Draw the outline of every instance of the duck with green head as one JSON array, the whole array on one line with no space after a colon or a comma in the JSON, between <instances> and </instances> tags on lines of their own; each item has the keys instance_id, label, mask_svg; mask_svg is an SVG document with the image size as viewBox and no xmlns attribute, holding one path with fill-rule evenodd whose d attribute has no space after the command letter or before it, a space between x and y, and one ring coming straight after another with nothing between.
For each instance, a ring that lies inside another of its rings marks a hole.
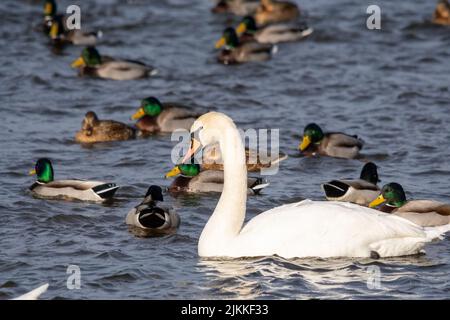
<instances>
[{"instance_id":1,"label":"duck with green head","mask_svg":"<svg viewBox=\"0 0 450 320\"><path fill-rule=\"evenodd\" d=\"M437 5L433 15L432 22L432 23L445 26L450 26L450 3L446 0L440 0Z\"/></svg>"},{"instance_id":2,"label":"duck with green head","mask_svg":"<svg viewBox=\"0 0 450 320\"><path fill-rule=\"evenodd\" d=\"M272 45L259 43L255 41L241 43L234 28L229 27L225 29L221 38L215 43L215 48L218 49L225 47L219 54L217 59L220 63L227 64L234 64L259 61L266 61L270 59L276 48Z\"/></svg>"},{"instance_id":3,"label":"duck with green head","mask_svg":"<svg viewBox=\"0 0 450 320\"><path fill-rule=\"evenodd\" d=\"M199 114L189 110L193 108L177 103L162 103L155 97L148 97L141 100L140 106L136 112L131 117L132 120L137 120L136 124L136 128L139 129L142 135L146 135L158 133L170 133L178 129L182 129L189 130L196 118L198 118Z\"/></svg>"},{"instance_id":4,"label":"duck with green head","mask_svg":"<svg viewBox=\"0 0 450 320\"><path fill-rule=\"evenodd\" d=\"M258 28L256 24L255 19L251 16L245 16L236 29L236 32L241 42L256 41L260 43L269 43L274 44L282 42L291 42L300 40L310 35L314 30L304 25L276 24Z\"/></svg>"},{"instance_id":5,"label":"duck with green head","mask_svg":"<svg viewBox=\"0 0 450 320\"><path fill-rule=\"evenodd\" d=\"M112 120L100 120L94 111L90 111L86 113L82 123L81 129L75 134L75 141L81 143L92 143L116 141L120 141L132 139L136 137L136 130L133 128L123 123Z\"/></svg>"},{"instance_id":6,"label":"duck with green head","mask_svg":"<svg viewBox=\"0 0 450 320\"><path fill-rule=\"evenodd\" d=\"M145 196L141 203L129 211L126 218L126 223L131 226L139 228L142 232L138 232L139 235L152 236L157 236L170 234L176 231L180 224L180 218L178 214L171 209L161 207L157 204L164 201L161 187L154 185L149 187Z\"/></svg>"},{"instance_id":7,"label":"duck with green head","mask_svg":"<svg viewBox=\"0 0 450 320\"><path fill-rule=\"evenodd\" d=\"M181 192L195 193L214 192L220 193L223 191L224 175L223 171L215 170L206 170L202 171L199 164L178 164L165 175L166 178L177 177L170 186L169 191L174 193ZM264 179L257 177L247 177L247 184L248 188L247 190L249 195L257 194L270 184Z\"/></svg>"},{"instance_id":8,"label":"duck with green head","mask_svg":"<svg viewBox=\"0 0 450 320\"><path fill-rule=\"evenodd\" d=\"M332 132L324 133L318 125L314 123L310 123L305 127L302 141L299 146L300 152L309 156L318 154L319 155L340 158L347 158L352 159L359 156L359 152L362 148L364 143L358 136L345 134L340 132Z\"/></svg>"},{"instance_id":9,"label":"duck with green head","mask_svg":"<svg viewBox=\"0 0 450 320\"><path fill-rule=\"evenodd\" d=\"M326 183L322 184L322 188L325 194L327 200L334 201L352 202L361 205L368 206L374 198L380 194L380 189L377 184L380 181L378 176L377 167L374 163L368 162L363 167L359 179L347 180L333 180Z\"/></svg>"},{"instance_id":10,"label":"duck with green head","mask_svg":"<svg viewBox=\"0 0 450 320\"><path fill-rule=\"evenodd\" d=\"M115 184L96 181L74 180L54 180L54 171L51 161L47 158L41 158L37 160L34 169L30 171L29 175L37 175L37 180L30 188L32 194L40 197L49 198L75 199L85 201L103 202L112 198L119 187Z\"/></svg>"},{"instance_id":11,"label":"duck with green head","mask_svg":"<svg viewBox=\"0 0 450 320\"><path fill-rule=\"evenodd\" d=\"M450 205L448 204L432 200L407 200L403 187L399 183L392 182L382 187L381 194L368 205L372 208L377 207L381 211L394 214L402 217L424 227L432 227L446 225L450 225Z\"/></svg>"},{"instance_id":12,"label":"duck with green head","mask_svg":"<svg viewBox=\"0 0 450 320\"><path fill-rule=\"evenodd\" d=\"M143 78L152 75L156 74L156 70L153 68L137 61L116 59L106 56L101 56L95 47L90 46L83 49L80 57L74 61L71 65L74 68L78 68L81 76L85 75L89 76L115 80L130 80Z\"/></svg>"}]
</instances>

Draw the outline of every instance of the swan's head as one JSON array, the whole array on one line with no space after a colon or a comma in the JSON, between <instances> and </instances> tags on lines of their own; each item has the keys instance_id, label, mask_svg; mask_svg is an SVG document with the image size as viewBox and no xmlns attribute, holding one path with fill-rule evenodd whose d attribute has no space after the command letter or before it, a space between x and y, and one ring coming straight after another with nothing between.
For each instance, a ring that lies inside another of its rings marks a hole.
<instances>
[{"instance_id":1,"label":"swan's head","mask_svg":"<svg viewBox=\"0 0 450 320\"><path fill-rule=\"evenodd\" d=\"M232 119L223 113L215 112L209 112L199 117L193 124L190 131L191 137L191 146L181 163L188 163L191 158L202 148L209 145L220 141L221 138L231 129L236 130L236 127Z\"/></svg>"}]
</instances>

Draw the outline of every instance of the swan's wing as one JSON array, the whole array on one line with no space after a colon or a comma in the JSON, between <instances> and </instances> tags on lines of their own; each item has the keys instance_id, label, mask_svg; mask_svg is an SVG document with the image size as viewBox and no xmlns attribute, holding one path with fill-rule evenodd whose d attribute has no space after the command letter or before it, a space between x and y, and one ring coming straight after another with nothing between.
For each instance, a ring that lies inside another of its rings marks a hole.
<instances>
[{"instance_id":1,"label":"swan's wing","mask_svg":"<svg viewBox=\"0 0 450 320\"><path fill-rule=\"evenodd\" d=\"M402 218L391 215L350 203L315 201L306 200L301 202L278 207L262 213L249 221L242 230L239 236L239 242L248 244L247 248L254 252L259 250L262 255L270 253L288 257L297 257L318 256L322 257L341 256L368 257L375 248L381 256L393 256L417 253L429 239L422 228Z\"/></svg>"},{"instance_id":2,"label":"swan's wing","mask_svg":"<svg viewBox=\"0 0 450 320\"><path fill-rule=\"evenodd\" d=\"M37 300L41 294L42 294L47 291L49 284L47 283L25 294L20 296L13 299L11 300Z\"/></svg>"}]
</instances>

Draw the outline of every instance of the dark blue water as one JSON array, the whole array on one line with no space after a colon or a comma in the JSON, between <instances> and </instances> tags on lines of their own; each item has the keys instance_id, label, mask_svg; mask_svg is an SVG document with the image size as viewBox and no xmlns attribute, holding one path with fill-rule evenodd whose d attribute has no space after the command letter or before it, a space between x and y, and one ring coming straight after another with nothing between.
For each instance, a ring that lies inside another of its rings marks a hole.
<instances>
[{"instance_id":1,"label":"dark blue water","mask_svg":"<svg viewBox=\"0 0 450 320\"><path fill-rule=\"evenodd\" d=\"M83 28L103 31L104 37L98 48L103 54L140 60L160 69L156 77L143 80L121 82L79 78L69 65L80 53L79 47L68 47L59 55L51 51L45 37L34 29L41 20L40 1L7 1L0 2L0 46L2 50L0 83L0 299L11 298L46 282L51 283L45 299L65 298L76 299L123 298L127 299L188 298L277 298L297 299L320 298L416 298L437 299L448 298L450 287L450 239L427 246L427 255L374 261L369 259L318 259L286 260L274 257L228 261L205 261L197 257L197 241L203 227L216 205L219 195L166 196L166 202L177 210L183 221L177 235L161 238L140 238L129 232L124 220L127 211L140 200L149 184L170 185L162 176L171 168L170 153L174 144L167 135L125 142L99 144L89 149L73 142L85 111L94 110L100 117L126 122L144 97L154 95L162 100L193 104L227 113L243 128L280 128L280 149L291 156L283 162L278 174L269 178L271 185L259 196L250 198L247 205L248 217L277 205L306 198L323 199L319 183L335 178L358 176L362 161L325 158L300 158L296 149L304 126L313 120L328 130L340 130L361 136L366 142L363 156L378 163L382 182L398 181L406 188L408 197L432 199L449 202L450 158L449 104L450 98L450 28L432 26L428 22L434 9L434 1L395 2L377 1L382 10L382 31L369 31L365 26L367 4L356 1L298 1L315 33L306 41L280 45L278 54L269 62L227 67L215 63L214 43L229 20L210 13L211 2L206 0L126 1L60 1L60 10L73 3L81 3ZM33 198L27 190L34 180L26 173L42 155L53 159L57 178L75 177L116 182L122 186L113 205L101 205L77 202L47 201ZM67 265L78 265L81 270L81 290L67 290ZM380 285L370 286L374 269L379 275Z\"/></svg>"}]
</instances>

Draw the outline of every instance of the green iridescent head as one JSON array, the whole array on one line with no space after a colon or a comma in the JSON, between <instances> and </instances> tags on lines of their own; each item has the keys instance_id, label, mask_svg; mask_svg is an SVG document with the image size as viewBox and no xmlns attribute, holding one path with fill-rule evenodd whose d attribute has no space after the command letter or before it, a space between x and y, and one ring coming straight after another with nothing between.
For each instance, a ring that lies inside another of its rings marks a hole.
<instances>
[{"instance_id":1,"label":"green iridescent head","mask_svg":"<svg viewBox=\"0 0 450 320\"><path fill-rule=\"evenodd\" d=\"M224 30L224 31L222 36L220 40L217 41L215 46L217 50L218 49L224 46L228 48L234 48L238 46L239 44L239 40L236 32L234 28L230 27L229 27Z\"/></svg>"},{"instance_id":2,"label":"green iridescent head","mask_svg":"<svg viewBox=\"0 0 450 320\"><path fill-rule=\"evenodd\" d=\"M236 30L237 34L239 35L245 32L250 33L255 33L257 30L256 22L252 16L245 16L242 21Z\"/></svg>"},{"instance_id":3,"label":"green iridescent head","mask_svg":"<svg viewBox=\"0 0 450 320\"><path fill-rule=\"evenodd\" d=\"M407 202L406 197L404 190L400 184L396 183L389 183L382 187L381 195L369 204L369 207L374 207L379 205L385 202L390 206L396 207L398 208L402 206Z\"/></svg>"},{"instance_id":4,"label":"green iridescent head","mask_svg":"<svg viewBox=\"0 0 450 320\"><path fill-rule=\"evenodd\" d=\"M153 97L150 97L146 98L141 101L141 105L137 112L130 117L135 120L141 118L146 115L154 117L159 115L162 111L163 107L159 100L157 98Z\"/></svg>"},{"instance_id":5,"label":"green iridescent head","mask_svg":"<svg viewBox=\"0 0 450 320\"><path fill-rule=\"evenodd\" d=\"M45 0L44 4L43 13L44 11L44 16L52 16L56 15L57 10L57 6L55 1L53 0Z\"/></svg>"},{"instance_id":6,"label":"green iridescent head","mask_svg":"<svg viewBox=\"0 0 450 320\"><path fill-rule=\"evenodd\" d=\"M90 67L94 67L100 65L102 62L101 56L95 47L87 47L82 50L81 56L78 59L73 62L71 66L74 68L78 68L87 66Z\"/></svg>"},{"instance_id":7,"label":"green iridescent head","mask_svg":"<svg viewBox=\"0 0 450 320\"><path fill-rule=\"evenodd\" d=\"M320 143L324 137L324 134L322 130L318 125L314 123L311 123L306 126L304 130L303 139L299 147L300 150L303 151L309 147L309 145L313 144Z\"/></svg>"},{"instance_id":8,"label":"green iridescent head","mask_svg":"<svg viewBox=\"0 0 450 320\"><path fill-rule=\"evenodd\" d=\"M176 166L171 170L171 171L166 174L166 178L173 177L179 175L181 175L187 177L193 177L197 176L200 172L200 165L198 164L180 164Z\"/></svg>"},{"instance_id":9,"label":"green iridescent head","mask_svg":"<svg viewBox=\"0 0 450 320\"><path fill-rule=\"evenodd\" d=\"M37 176L37 180L42 183L48 183L54 180L54 173L52 165L50 160L46 158L39 158L35 165L35 169L30 171L30 175L32 175L36 174Z\"/></svg>"}]
</instances>

